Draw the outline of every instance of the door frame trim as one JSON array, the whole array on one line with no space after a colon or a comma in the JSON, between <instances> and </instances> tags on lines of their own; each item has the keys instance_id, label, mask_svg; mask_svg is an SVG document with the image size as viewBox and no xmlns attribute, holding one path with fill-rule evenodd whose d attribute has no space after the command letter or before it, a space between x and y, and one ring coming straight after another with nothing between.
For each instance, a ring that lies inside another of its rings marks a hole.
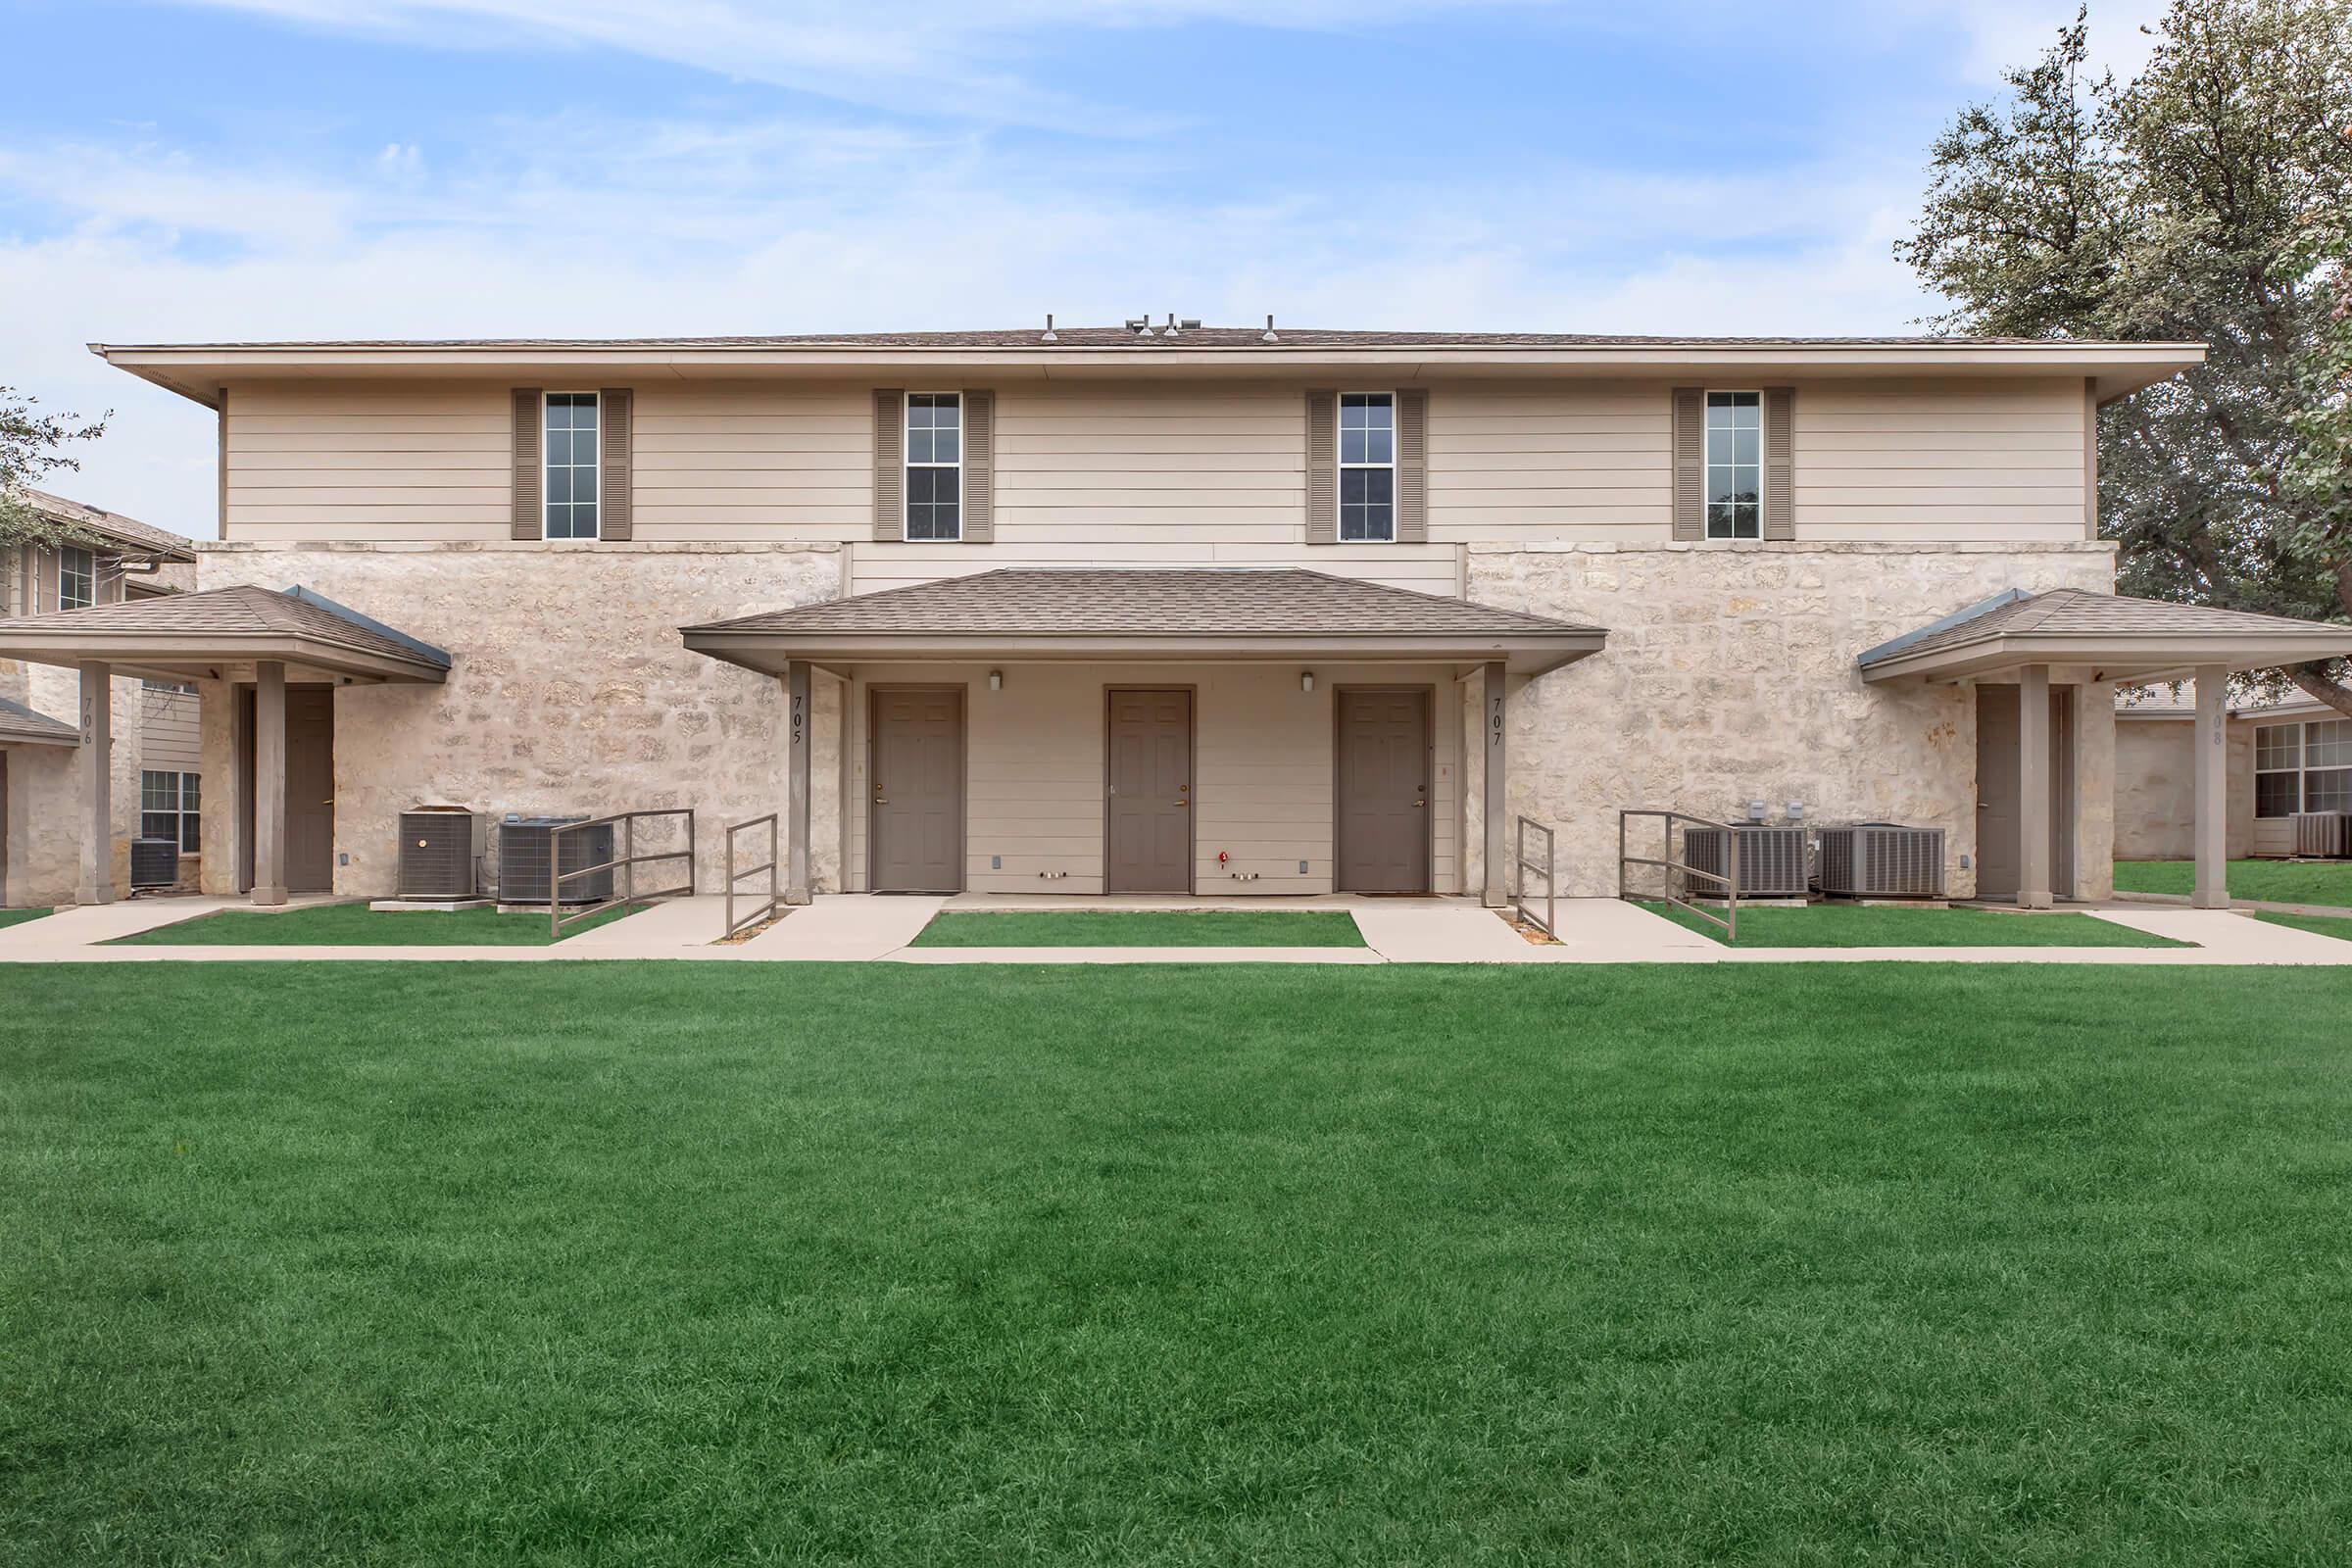
<instances>
[{"instance_id":1,"label":"door frame trim","mask_svg":"<svg viewBox=\"0 0 2352 1568\"><path fill-rule=\"evenodd\" d=\"M1353 693L1412 692L1422 697L1425 777L1433 781L1437 775L1436 687L1431 683L1351 683L1334 686L1331 710L1332 745L1331 882L1334 894L1349 891L1341 887L1344 858L1342 843L1344 770L1343 765L1343 696ZM1399 895L1428 897L1436 895L1435 845L1436 790L1424 789L1424 814L1422 838L1423 889L1416 894Z\"/></svg>"},{"instance_id":2,"label":"door frame trim","mask_svg":"<svg viewBox=\"0 0 2352 1568\"><path fill-rule=\"evenodd\" d=\"M1111 703L1117 693L1183 692L1187 697L1187 771L1188 822L1186 874L1181 896L1198 897L1199 852L1199 822L1198 776L1200 706L1198 685L1186 683L1115 683L1102 687L1101 782L1103 810L1101 881L1104 896L1110 896L1111 839L1109 789Z\"/></svg>"},{"instance_id":3,"label":"door frame trim","mask_svg":"<svg viewBox=\"0 0 2352 1568\"><path fill-rule=\"evenodd\" d=\"M865 890L868 895L935 892L961 893L968 887L969 737L969 682L908 681L867 683L865 710L866 790L862 804L865 819ZM871 789L879 774L876 764L880 727L874 709L883 694L895 692L949 692L956 694L956 774L958 796L956 812L956 888L949 890L882 890L877 885L879 835L876 813L871 809Z\"/></svg>"}]
</instances>

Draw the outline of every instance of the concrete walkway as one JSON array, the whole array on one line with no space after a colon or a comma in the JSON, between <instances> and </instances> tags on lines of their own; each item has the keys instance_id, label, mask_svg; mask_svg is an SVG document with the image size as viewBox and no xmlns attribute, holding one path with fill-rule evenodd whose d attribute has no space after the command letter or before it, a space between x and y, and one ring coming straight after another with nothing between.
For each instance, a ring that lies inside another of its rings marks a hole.
<instances>
[{"instance_id":1,"label":"concrete walkway","mask_svg":"<svg viewBox=\"0 0 2352 1568\"><path fill-rule=\"evenodd\" d=\"M1556 943L1531 942L1494 912L1466 899L1176 900L977 900L915 896L825 895L746 942L722 945L723 900L712 896L668 901L547 947L105 946L118 938L220 910L250 908L243 901L219 899L137 901L67 910L0 930L0 962L309 961L589 961L620 958L717 961L892 961L922 964L1411 963L1507 964L1881 962L2085 963L2142 966L2290 965L2352 966L2352 943L2257 920L2246 914L2144 905L2090 906L2073 911L2198 945L2187 949L2048 948L1731 949L1634 905L1606 899L1561 900ZM1136 908L1335 908L1350 912L1365 940L1363 948L915 948L912 941L940 910Z\"/></svg>"}]
</instances>

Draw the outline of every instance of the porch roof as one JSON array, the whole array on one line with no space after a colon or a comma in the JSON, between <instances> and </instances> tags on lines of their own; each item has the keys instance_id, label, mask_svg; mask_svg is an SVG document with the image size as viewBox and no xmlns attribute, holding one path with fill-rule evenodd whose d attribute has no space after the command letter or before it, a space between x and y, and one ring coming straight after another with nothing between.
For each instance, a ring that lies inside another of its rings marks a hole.
<instances>
[{"instance_id":1,"label":"porch roof","mask_svg":"<svg viewBox=\"0 0 2352 1568\"><path fill-rule=\"evenodd\" d=\"M0 657L64 666L98 662L132 671L179 677L222 678L229 667L275 661L334 678L374 682L441 683L450 667L450 655L298 586L276 592L254 584L84 607L0 621Z\"/></svg>"},{"instance_id":2,"label":"porch roof","mask_svg":"<svg viewBox=\"0 0 2352 1568\"><path fill-rule=\"evenodd\" d=\"M1600 650L1604 629L1306 569L997 569L680 629L688 649L772 674L794 659L816 663L961 659L1039 661L1120 659L1264 662L1311 658L1455 663L1504 662L1517 673L1538 674Z\"/></svg>"},{"instance_id":3,"label":"porch roof","mask_svg":"<svg viewBox=\"0 0 2352 1568\"><path fill-rule=\"evenodd\" d=\"M2087 680L2146 683L2178 678L2202 665L2255 670L2352 654L2352 626L2068 589L2033 594L2011 589L1863 653L1858 660L1867 681L1914 678L1942 681L2000 678L2028 664L2087 666Z\"/></svg>"},{"instance_id":4,"label":"porch roof","mask_svg":"<svg viewBox=\"0 0 2352 1568\"><path fill-rule=\"evenodd\" d=\"M28 744L75 747L79 741L78 731L73 726L10 700L0 698L0 747Z\"/></svg>"}]
</instances>

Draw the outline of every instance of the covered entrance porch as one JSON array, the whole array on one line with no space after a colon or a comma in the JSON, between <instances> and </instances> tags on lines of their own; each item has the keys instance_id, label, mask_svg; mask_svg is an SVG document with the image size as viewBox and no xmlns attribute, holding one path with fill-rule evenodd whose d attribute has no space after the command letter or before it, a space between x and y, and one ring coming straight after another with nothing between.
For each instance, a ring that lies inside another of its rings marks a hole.
<instances>
[{"instance_id":1,"label":"covered entrance porch","mask_svg":"<svg viewBox=\"0 0 2352 1568\"><path fill-rule=\"evenodd\" d=\"M2034 594L2012 589L1864 653L1858 662L1868 682L1921 681L1973 687L1976 718L1978 895L2039 909L2076 895L2080 873L2073 852L2075 819L2083 807L2074 740L2088 702L2108 707L2114 686L2195 680L2194 814L2195 908L2227 908L2227 695L2230 675L2352 654L2352 627L2066 589Z\"/></svg>"},{"instance_id":2,"label":"covered entrance porch","mask_svg":"<svg viewBox=\"0 0 2352 1568\"><path fill-rule=\"evenodd\" d=\"M789 901L806 903L808 809L816 788L838 787L846 885L858 892L1201 896L1471 893L1500 906L1507 686L1599 650L1601 630L1303 570L1009 570L1005 569L683 630L688 648L782 678L788 700ZM818 676L844 685L841 778L821 784L810 776L809 683Z\"/></svg>"},{"instance_id":3,"label":"covered entrance porch","mask_svg":"<svg viewBox=\"0 0 2352 1568\"><path fill-rule=\"evenodd\" d=\"M442 683L451 665L448 654L296 586L280 591L242 586L135 600L0 621L0 656L79 670L81 804L85 812L77 900L85 905L111 902L112 735L111 680L118 675L203 682L230 703L234 762L230 806L236 889L260 906L283 905L291 895L332 892L334 860L333 692L354 684Z\"/></svg>"}]
</instances>

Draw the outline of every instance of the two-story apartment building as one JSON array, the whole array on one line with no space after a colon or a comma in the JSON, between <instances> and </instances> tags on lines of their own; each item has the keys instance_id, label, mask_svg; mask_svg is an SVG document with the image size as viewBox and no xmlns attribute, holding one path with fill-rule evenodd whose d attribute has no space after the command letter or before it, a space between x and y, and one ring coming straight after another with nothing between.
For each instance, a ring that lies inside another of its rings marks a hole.
<instances>
[{"instance_id":1,"label":"two-story apartment building","mask_svg":"<svg viewBox=\"0 0 2352 1568\"><path fill-rule=\"evenodd\" d=\"M1520 812L1559 828L1563 892L1614 892L1620 807L1943 826L1952 890L2038 902L2108 891L2114 683L2339 651L2345 630L2110 599L2114 560L2095 532L2095 410L2198 361L2198 345L1926 339L1718 340L1129 326L722 339L100 346L108 362L219 412L221 541L200 548L200 592L174 604L29 616L0 628L0 653L190 677L203 695L204 770L235 803L204 818L208 889L388 894L398 811L430 801L500 814L690 807L714 826L785 808L797 890L1500 894L1505 824ZM715 880L719 834L705 832L703 880Z\"/></svg>"},{"instance_id":2,"label":"two-story apartment building","mask_svg":"<svg viewBox=\"0 0 2352 1568\"><path fill-rule=\"evenodd\" d=\"M52 906L75 898L79 856L89 813L75 754L81 742L79 678L76 670L0 657L0 907ZM195 587L195 560L190 539L125 516L45 492L27 490L23 500L76 542L0 547L0 614L20 616L135 602ZM128 892L128 842L133 835L169 836L182 841L181 877L197 881L201 808L199 698L193 684L181 680L120 678L114 682L112 708L122 715L110 750L106 831L108 881L113 893Z\"/></svg>"}]
</instances>

